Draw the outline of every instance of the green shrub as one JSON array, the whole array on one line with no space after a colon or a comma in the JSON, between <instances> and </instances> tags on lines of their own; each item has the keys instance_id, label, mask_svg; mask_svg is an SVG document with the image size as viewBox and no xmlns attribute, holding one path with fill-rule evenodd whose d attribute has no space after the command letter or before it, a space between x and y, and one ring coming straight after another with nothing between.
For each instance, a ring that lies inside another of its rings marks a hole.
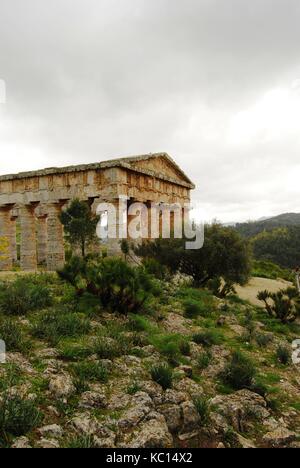
<instances>
[{"instance_id":1,"label":"green shrub","mask_svg":"<svg viewBox=\"0 0 300 468\"><path fill-rule=\"evenodd\" d=\"M72 449L91 449L96 448L95 442L94 441L94 437L90 435L86 436L82 435L78 436L71 439L65 444L65 448Z\"/></svg>"},{"instance_id":2,"label":"green shrub","mask_svg":"<svg viewBox=\"0 0 300 468\"><path fill-rule=\"evenodd\" d=\"M276 318L284 324L288 324L296 321L297 318L300 317L300 303L299 294L296 288L291 287L284 290L280 291L276 293L272 293L265 290L258 293L257 298L264 303L267 312L271 318Z\"/></svg>"},{"instance_id":3,"label":"green shrub","mask_svg":"<svg viewBox=\"0 0 300 468\"><path fill-rule=\"evenodd\" d=\"M6 440L9 435L18 437L26 434L40 424L42 420L42 413L36 408L36 404L32 401L24 399L18 396L11 397L13 398L4 397L3 401L0 404L0 437Z\"/></svg>"},{"instance_id":4,"label":"green shrub","mask_svg":"<svg viewBox=\"0 0 300 468\"><path fill-rule=\"evenodd\" d=\"M6 351L11 352L25 352L27 344L24 340L24 337L20 326L14 321L10 319L7 319L0 322L0 337L5 343L6 347Z\"/></svg>"},{"instance_id":5,"label":"green shrub","mask_svg":"<svg viewBox=\"0 0 300 468\"><path fill-rule=\"evenodd\" d=\"M92 351L90 347L85 344L76 343L68 342L62 342L59 346L59 354L61 358L72 361L75 361L89 357L92 353Z\"/></svg>"},{"instance_id":6,"label":"green shrub","mask_svg":"<svg viewBox=\"0 0 300 468\"><path fill-rule=\"evenodd\" d=\"M142 263L144 267L146 272L151 275L158 279L163 280L167 278L168 276L168 269L156 260L151 258L145 258Z\"/></svg>"},{"instance_id":7,"label":"green shrub","mask_svg":"<svg viewBox=\"0 0 300 468\"><path fill-rule=\"evenodd\" d=\"M203 311L203 305L200 303L192 299L191 299L184 301L185 316L188 318L192 319L197 317L201 315L205 315L205 312L207 311Z\"/></svg>"},{"instance_id":8,"label":"green shrub","mask_svg":"<svg viewBox=\"0 0 300 468\"><path fill-rule=\"evenodd\" d=\"M82 381L86 381L106 383L108 379L108 374L107 370L101 363L93 362L80 362L82 363L75 364L72 369L76 377Z\"/></svg>"},{"instance_id":9,"label":"green shrub","mask_svg":"<svg viewBox=\"0 0 300 468\"><path fill-rule=\"evenodd\" d=\"M200 345L202 345L206 347L211 347L211 346L220 344L221 340L221 336L219 332L210 330L205 331L197 333L192 338L194 342Z\"/></svg>"},{"instance_id":10,"label":"green shrub","mask_svg":"<svg viewBox=\"0 0 300 468\"><path fill-rule=\"evenodd\" d=\"M117 357L121 356L122 353L116 342L110 341L104 338L100 337L101 338L96 339L93 344L92 346L93 352L97 355L99 359L113 359Z\"/></svg>"},{"instance_id":11,"label":"green shrub","mask_svg":"<svg viewBox=\"0 0 300 468\"><path fill-rule=\"evenodd\" d=\"M80 314L66 313L63 311L57 311L53 310L46 313L41 316L31 330L34 337L45 340L54 345L58 343L61 338L68 337L77 337L89 333L91 329L90 321Z\"/></svg>"},{"instance_id":12,"label":"green shrub","mask_svg":"<svg viewBox=\"0 0 300 468\"><path fill-rule=\"evenodd\" d=\"M168 389L172 387L173 379L174 378L173 371L168 365L160 365L152 367L151 372L151 376L153 380L154 381L160 385L164 390Z\"/></svg>"},{"instance_id":13,"label":"green shrub","mask_svg":"<svg viewBox=\"0 0 300 468\"><path fill-rule=\"evenodd\" d=\"M197 411L200 417L200 425L203 427L207 426L210 422L210 418L211 410L210 402L208 398L204 396L200 396L194 399L194 404Z\"/></svg>"},{"instance_id":14,"label":"green shrub","mask_svg":"<svg viewBox=\"0 0 300 468\"><path fill-rule=\"evenodd\" d=\"M273 336L269 334L263 334L259 333L255 335L255 339L259 347L264 348L266 348L273 340Z\"/></svg>"},{"instance_id":15,"label":"green shrub","mask_svg":"<svg viewBox=\"0 0 300 468\"><path fill-rule=\"evenodd\" d=\"M38 284L34 284L25 278L19 278L12 283L2 286L0 290L0 309L4 314L20 316L32 311L49 307L52 303L52 299L48 287Z\"/></svg>"},{"instance_id":16,"label":"green shrub","mask_svg":"<svg viewBox=\"0 0 300 468\"><path fill-rule=\"evenodd\" d=\"M200 370L203 370L207 368L210 364L212 360L212 356L210 352L204 352L200 354L197 359L197 364Z\"/></svg>"},{"instance_id":17,"label":"green shrub","mask_svg":"<svg viewBox=\"0 0 300 468\"><path fill-rule=\"evenodd\" d=\"M285 366L291 363L291 350L286 346L279 346L276 351L276 357L277 361L283 365L285 365Z\"/></svg>"},{"instance_id":18,"label":"green shrub","mask_svg":"<svg viewBox=\"0 0 300 468\"><path fill-rule=\"evenodd\" d=\"M158 294L159 292L157 285L149 274L148 275L143 267L134 267L119 258L83 259L73 257L68 264L65 265L64 269L58 272L60 277L74 286L78 295L89 293L98 298L102 306L114 312L122 314L135 313L143 309L153 294Z\"/></svg>"},{"instance_id":19,"label":"green shrub","mask_svg":"<svg viewBox=\"0 0 300 468\"><path fill-rule=\"evenodd\" d=\"M184 356L190 356L191 352L191 346L189 341L182 339L179 344L179 349L180 353Z\"/></svg>"},{"instance_id":20,"label":"green shrub","mask_svg":"<svg viewBox=\"0 0 300 468\"><path fill-rule=\"evenodd\" d=\"M233 389L238 390L245 389L250 389L254 382L257 372L255 367L251 360L246 357L246 356L239 352L234 352L232 356L231 361L226 365L225 369L221 372L220 377L225 385L230 385Z\"/></svg>"},{"instance_id":21,"label":"green shrub","mask_svg":"<svg viewBox=\"0 0 300 468\"><path fill-rule=\"evenodd\" d=\"M136 382L132 382L127 388L127 394L132 395L136 394L137 392L141 391L141 388L139 384L135 381Z\"/></svg>"}]
</instances>

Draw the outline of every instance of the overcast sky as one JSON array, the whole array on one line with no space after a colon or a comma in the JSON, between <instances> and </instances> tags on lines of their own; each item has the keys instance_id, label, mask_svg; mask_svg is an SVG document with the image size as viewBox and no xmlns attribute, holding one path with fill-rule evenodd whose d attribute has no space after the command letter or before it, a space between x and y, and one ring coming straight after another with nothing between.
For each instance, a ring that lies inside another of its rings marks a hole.
<instances>
[{"instance_id":1,"label":"overcast sky","mask_svg":"<svg viewBox=\"0 0 300 468\"><path fill-rule=\"evenodd\" d=\"M246 220L288 211L299 211L300 173L300 0L14 0L0 0L0 78L6 82L6 104L0 104L0 174L41 168L99 161L122 156L163 151L169 153L197 185L193 200L199 203L206 219L218 218L223 221Z\"/></svg>"}]
</instances>

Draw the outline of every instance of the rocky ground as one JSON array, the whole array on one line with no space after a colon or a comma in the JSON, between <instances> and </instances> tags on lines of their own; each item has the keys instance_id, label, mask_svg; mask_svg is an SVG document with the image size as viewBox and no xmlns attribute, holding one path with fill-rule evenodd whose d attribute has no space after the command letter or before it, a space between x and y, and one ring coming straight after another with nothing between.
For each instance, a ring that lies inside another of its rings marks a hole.
<instances>
[{"instance_id":1,"label":"rocky ground","mask_svg":"<svg viewBox=\"0 0 300 468\"><path fill-rule=\"evenodd\" d=\"M74 305L68 288L53 278L47 282L55 298L55 309L67 309L62 314L69 313L86 325L72 330L66 320L60 331L41 326L40 319L49 311L36 311L15 319L15 325L21 333L19 341L7 354L7 365L0 365L0 403L18 397L31 403L38 412L35 423L12 434L2 430L0 434L0 445L15 448L104 447L148 448L191 447L243 448L266 447L300 447L300 368L291 364L281 365L276 356L276 350L283 345L292 351L292 341L300 336L300 329L297 325L285 326L268 318L263 311L234 297L228 300L220 300L207 294L176 285L164 285L162 298L155 301L146 316L122 317L110 314L93 304ZM240 350L256 364L258 387L235 389L224 383L221 374L235 350ZM153 367L165 362L173 371L172 383L165 389L153 379ZM202 304L202 312L193 318L187 318L184 303L186 295L191 295ZM202 344L194 337L202 335ZM203 341L203 334L211 337Z\"/></svg>"}]
</instances>

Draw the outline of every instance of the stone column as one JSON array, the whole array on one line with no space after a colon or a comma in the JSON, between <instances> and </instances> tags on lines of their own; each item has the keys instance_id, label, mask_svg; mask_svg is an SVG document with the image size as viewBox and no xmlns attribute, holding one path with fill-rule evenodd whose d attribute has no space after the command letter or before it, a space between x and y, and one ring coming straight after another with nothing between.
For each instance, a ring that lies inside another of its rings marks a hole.
<instances>
[{"instance_id":1,"label":"stone column","mask_svg":"<svg viewBox=\"0 0 300 468\"><path fill-rule=\"evenodd\" d=\"M36 228L35 207L31 205L21 205L19 210L21 233L21 270L28 271L37 271L37 261Z\"/></svg>"},{"instance_id":2,"label":"stone column","mask_svg":"<svg viewBox=\"0 0 300 468\"><path fill-rule=\"evenodd\" d=\"M16 217L12 217L11 220L11 249L12 259L13 263L16 263L18 261L17 242L17 219Z\"/></svg>"},{"instance_id":3,"label":"stone column","mask_svg":"<svg viewBox=\"0 0 300 468\"><path fill-rule=\"evenodd\" d=\"M122 253L120 245L122 238L126 237L127 222L126 222L122 207L126 210L127 202L128 201L124 200L115 199L108 202L114 209L108 211L108 227L109 237L107 243L107 251L108 255L113 256L120 256ZM121 203L121 209L119 208Z\"/></svg>"},{"instance_id":4,"label":"stone column","mask_svg":"<svg viewBox=\"0 0 300 468\"><path fill-rule=\"evenodd\" d=\"M55 271L64 267L65 262L64 239L63 231L63 227L59 219L59 215L61 212L62 203L52 203L47 206L47 211L48 215L47 222L47 235L48 239L47 252L47 267L48 271Z\"/></svg>"},{"instance_id":5,"label":"stone column","mask_svg":"<svg viewBox=\"0 0 300 468\"><path fill-rule=\"evenodd\" d=\"M47 227L47 216L42 216L38 218L37 233L37 246L38 264L42 264L46 262L47 258L47 246L48 242Z\"/></svg>"},{"instance_id":6,"label":"stone column","mask_svg":"<svg viewBox=\"0 0 300 468\"><path fill-rule=\"evenodd\" d=\"M0 207L0 270L7 271L12 270L13 262L12 264L11 245L11 208L5 207Z\"/></svg>"}]
</instances>

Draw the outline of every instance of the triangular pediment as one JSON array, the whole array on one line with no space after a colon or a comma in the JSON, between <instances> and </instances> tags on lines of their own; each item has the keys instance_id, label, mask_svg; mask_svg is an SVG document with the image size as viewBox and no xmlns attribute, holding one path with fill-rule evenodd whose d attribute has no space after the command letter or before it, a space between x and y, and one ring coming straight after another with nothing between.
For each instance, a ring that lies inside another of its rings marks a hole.
<instances>
[{"instance_id":1,"label":"triangular pediment","mask_svg":"<svg viewBox=\"0 0 300 468\"><path fill-rule=\"evenodd\" d=\"M173 160L169 155L165 154L156 154L143 157L132 158L132 160L128 159L130 166L136 170L147 171L165 179L168 179L173 182L177 182L180 184L189 185L193 189L194 185L191 181Z\"/></svg>"}]
</instances>

